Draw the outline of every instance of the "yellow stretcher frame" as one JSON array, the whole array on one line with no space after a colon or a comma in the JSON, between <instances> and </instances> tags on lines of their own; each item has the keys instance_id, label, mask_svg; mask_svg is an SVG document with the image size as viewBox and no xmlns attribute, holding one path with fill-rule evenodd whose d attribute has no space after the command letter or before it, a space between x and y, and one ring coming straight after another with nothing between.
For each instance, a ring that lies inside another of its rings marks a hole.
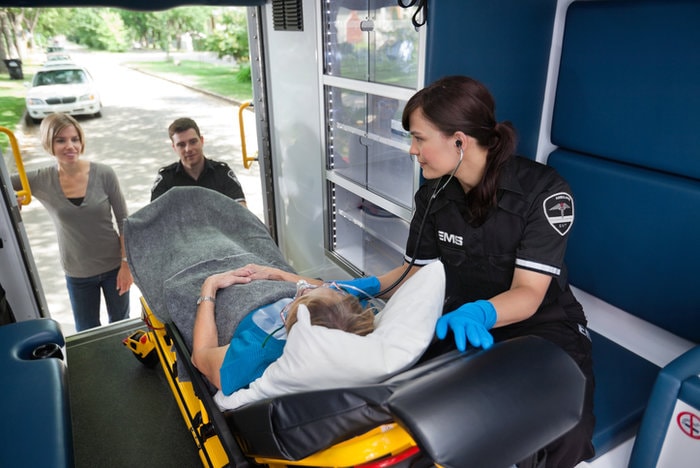
<instances>
[{"instance_id":1,"label":"yellow stretcher frame","mask_svg":"<svg viewBox=\"0 0 700 468\"><path fill-rule=\"evenodd\" d=\"M266 465L270 468L303 467L353 467L360 466L387 456L395 456L406 452L415 453L409 449L415 448L417 454L417 446L411 437L397 424L392 423L380 426L366 433L343 442L298 461L293 461L256 457L255 461L260 464Z\"/></svg>"},{"instance_id":2,"label":"yellow stretcher frame","mask_svg":"<svg viewBox=\"0 0 700 468\"><path fill-rule=\"evenodd\" d=\"M141 297L142 313L141 317L148 329L146 333L149 347L153 346L157 353L159 361L188 429L193 436L203 466L213 468L222 468L231 466L225 449L214 428L206 408L195 392L192 382L180 380L177 376L176 364L177 355L173 348L173 339L168 334L166 327L153 313L143 297ZM271 468L304 467L332 468L341 467L358 467L371 462L393 457L410 456L418 453L417 444L406 431L395 423L390 423L378 427L300 460L294 461L259 457L254 458L254 462ZM138 350L130 348L135 354L139 354Z\"/></svg>"},{"instance_id":3,"label":"yellow stretcher frame","mask_svg":"<svg viewBox=\"0 0 700 468\"><path fill-rule=\"evenodd\" d=\"M15 162L22 187L22 190L16 192L16 197L18 198L18 202L22 205L28 205L31 201L31 191L24 167L17 139L13 132L8 128L0 126L0 133L4 133L8 136L11 146Z\"/></svg>"}]
</instances>

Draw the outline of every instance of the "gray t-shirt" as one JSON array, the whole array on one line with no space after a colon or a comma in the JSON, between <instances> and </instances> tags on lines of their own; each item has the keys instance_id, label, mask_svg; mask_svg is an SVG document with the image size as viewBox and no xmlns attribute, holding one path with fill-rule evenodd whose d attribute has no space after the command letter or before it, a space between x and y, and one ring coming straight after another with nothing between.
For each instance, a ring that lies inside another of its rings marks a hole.
<instances>
[{"instance_id":1,"label":"gray t-shirt","mask_svg":"<svg viewBox=\"0 0 700 468\"><path fill-rule=\"evenodd\" d=\"M45 167L26 172L32 195L42 203L49 213L56 228L61 262L67 276L79 278L90 277L110 271L120 267L121 257L121 250L118 232L122 233L124 220L128 214L126 204L113 168L100 163L90 162L89 176L86 194L81 204L77 206L66 198L60 185L57 165ZM21 188L19 175L12 175L12 185L17 191ZM116 227L112 215L113 211Z\"/></svg>"}]
</instances>

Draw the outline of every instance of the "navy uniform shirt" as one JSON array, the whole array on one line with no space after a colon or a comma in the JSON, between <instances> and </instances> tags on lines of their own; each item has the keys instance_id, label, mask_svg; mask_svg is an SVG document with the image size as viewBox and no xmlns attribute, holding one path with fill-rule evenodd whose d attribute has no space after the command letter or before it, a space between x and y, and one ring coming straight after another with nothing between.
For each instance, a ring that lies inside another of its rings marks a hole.
<instances>
[{"instance_id":1,"label":"navy uniform shirt","mask_svg":"<svg viewBox=\"0 0 700 468\"><path fill-rule=\"evenodd\" d=\"M548 321L568 320L585 325L586 321L582 308L569 289L564 261L567 238L574 219L574 206L569 186L552 168L521 157L515 157L505 165L498 184L497 203L481 226L470 226L466 195L458 182L454 177L432 203L419 242L418 231L429 201L437 184L441 185L444 180L432 180L422 186L415 195L416 211L412 220L406 252L406 261L410 262L412 256L416 254L416 265L425 264L441 258L446 270L446 299L444 312L448 312L467 302L490 298L510 289L515 268L522 268L549 275L554 278L538 311L526 320L500 329L521 327Z\"/></svg>"},{"instance_id":2,"label":"navy uniform shirt","mask_svg":"<svg viewBox=\"0 0 700 468\"><path fill-rule=\"evenodd\" d=\"M205 158L205 163L204 168L198 180L194 180L184 169L180 161L164 167L160 169L151 190L151 202L171 188L175 186L198 186L214 190L223 194L238 202L245 202L245 197L242 188L232 169L224 162L219 162Z\"/></svg>"}]
</instances>

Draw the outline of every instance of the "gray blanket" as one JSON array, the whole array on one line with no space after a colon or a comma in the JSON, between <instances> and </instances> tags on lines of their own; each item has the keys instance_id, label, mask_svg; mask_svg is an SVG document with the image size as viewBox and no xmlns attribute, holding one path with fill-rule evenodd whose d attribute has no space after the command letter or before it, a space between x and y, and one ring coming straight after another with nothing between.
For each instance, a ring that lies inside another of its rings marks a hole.
<instances>
[{"instance_id":1,"label":"gray blanket","mask_svg":"<svg viewBox=\"0 0 700 468\"><path fill-rule=\"evenodd\" d=\"M212 190L195 187L175 187L126 219L124 231L126 253L134 280L152 311L162 321L175 323L190 350L197 301L202 281L211 274L241 267L251 263L269 265L292 272L292 268L287 263L262 222L248 210L229 198ZM294 297L295 283L273 281L255 281L248 284L232 286L217 292L216 315L219 345L228 344L239 321L251 311L285 297Z\"/></svg>"}]
</instances>

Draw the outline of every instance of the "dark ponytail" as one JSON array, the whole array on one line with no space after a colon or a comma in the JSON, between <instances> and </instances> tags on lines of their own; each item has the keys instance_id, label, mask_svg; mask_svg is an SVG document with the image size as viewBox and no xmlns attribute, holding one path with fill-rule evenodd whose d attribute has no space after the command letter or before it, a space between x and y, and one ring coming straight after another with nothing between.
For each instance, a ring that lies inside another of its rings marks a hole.
<instances>
[{"instance_id":1,"label":"dark ponytail","mask_svg":"<svg viewBox=\"0 0 700 468\"><path fill-rule=\"evenodd\" d=\"M495 125L489 140L485 171L481 180L467 195L468 204L472 218L471 223L476 226L483 224L490 210L497 205L497 193L498 183L503 166L512 156L515 151L516 143L516 132L510 121L504 121Z\"/></svg>"}]
</instances>

